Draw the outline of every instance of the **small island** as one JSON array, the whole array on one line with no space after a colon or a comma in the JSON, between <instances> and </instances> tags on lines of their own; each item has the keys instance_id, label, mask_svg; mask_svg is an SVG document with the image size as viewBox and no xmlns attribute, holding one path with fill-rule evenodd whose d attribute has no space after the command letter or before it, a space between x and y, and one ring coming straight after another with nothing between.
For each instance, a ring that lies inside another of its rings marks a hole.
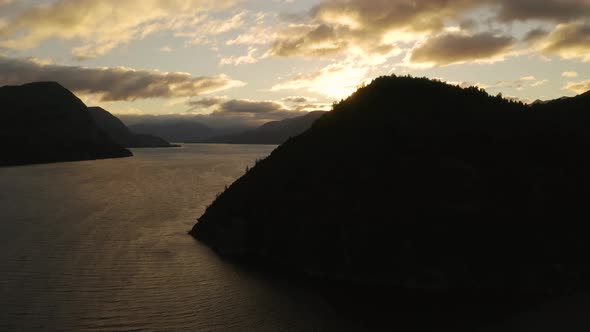
<instances>
[{"instance_id":1,"label":"small island","mask_svg":"<svg viewBox=\"0 0 590 332\"><path fill-rule=\"evenodd\" d=\"M225 257L256 260L315 277L422 290L456 289L542 293L562 291L587 284L590 268L579 262L590 247L585 229L588 218L587 199L590 189L590 134L587 129L590 122L590 92L573 98L529 105L490 95L477 87L463 88L427 78L381 77L334 106L332 111L322 116L304 133L288 140L265 159L260 161L218 197L200 218L190 233Z\"/></svg>"}]
</instances>

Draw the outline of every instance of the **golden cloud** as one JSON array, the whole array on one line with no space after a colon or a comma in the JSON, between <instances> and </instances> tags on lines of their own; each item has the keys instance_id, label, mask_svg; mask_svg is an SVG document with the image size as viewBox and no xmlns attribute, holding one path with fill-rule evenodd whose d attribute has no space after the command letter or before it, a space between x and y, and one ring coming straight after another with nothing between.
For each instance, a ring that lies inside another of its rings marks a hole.
<instances>
[{"instance_id":1,"label":"golden cloud","mask_svg":"<svg viewBox=\"0 0 590 332\"><path fill-rule=\"evenodd\" d=\"M590 91L590 80L583 80L585 81L575 82L568 82L563 88L563 89L572 91L579 94L586 93L584 92Z\"/></svg>"},{"instance_id":2,"label":"golden cloud","mask_svg":"<svg viewBox=\"0 0 590 332\"><path fill-rule=\"evenodd\" d=\"M541 52L545 54L555 54L567 59L580 59L586 62L590 62L590 23L584 22L573 22L575 23L562 24L558 25L554 31L549 34L546 38L537 40L536 44L540 47Z\"/></svg>"},{"instance_id":3,"label":"golden cloud","mask_svg":"<svg viewBox=\"0 0 590 332\"><path fill-rule=\"evenodd\" d=\"M64 66L47 64L29 59L15 59L0 56L0 85L17 85L37 81L56 81L71 90L77 93L98 95L101 101L115 101L157 98L189 97L216 92L244 85L245 83L232 79L223 74L209 77L194 77L188 73L176 72L165 72L150 70L137 70L123 67L105 68L92 68L76 66Z\"/></svg>"},{"instance_id":4,"label":"golden cloud","mask_svg":"<svg viewBox=\"0 0 590 332\"><path fill-rule=\"evenodd\" d=\"M69 40L81 40L83 45L73 49L73 55L81 59L105 54L117 46L128 42L134 39L141 39L159 29L177 27L182 23L193 23L196 16L212 11L226 9L240 0L123 0L60 0L49 4L38 5L28 9L9 20L0 30L0 46L16 49L25 49L34 47L51 38L57 38Z\"/></svg>"}]
</instances>

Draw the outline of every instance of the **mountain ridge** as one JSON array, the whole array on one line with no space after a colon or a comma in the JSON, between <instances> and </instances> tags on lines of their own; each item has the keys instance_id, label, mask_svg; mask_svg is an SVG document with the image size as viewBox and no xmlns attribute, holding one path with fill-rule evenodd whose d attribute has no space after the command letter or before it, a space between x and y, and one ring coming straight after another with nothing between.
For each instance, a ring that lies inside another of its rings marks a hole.
<instances>
[{"instance_id":1,"label":"mountain ridge","mask_svg":"<svg viewBox=\"0 0 590 332\"><path fill-rule=\"evenodd\" d=\"M88 112L85 104L71 92L56 82L35 82L17 86L6 86L0 87L0 102L3 106L0 112L0 116L4 118L0 123L0 139L4 145L3 153L0 159L0 165L5 166L67 161L72 161L124 157L132 156L131 152L112 141L105 133L100 130Z\"/></svg>"}]
</instances>

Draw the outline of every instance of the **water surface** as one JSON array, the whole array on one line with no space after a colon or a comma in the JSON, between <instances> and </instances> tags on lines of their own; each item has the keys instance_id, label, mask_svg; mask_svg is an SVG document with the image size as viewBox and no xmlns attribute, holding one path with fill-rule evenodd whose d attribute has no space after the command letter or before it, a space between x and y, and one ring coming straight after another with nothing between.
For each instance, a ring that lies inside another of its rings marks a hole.
<instances>
[{"instance_id":1,"label":"water surface","mask_svg":"<svg viewBox=\"0 0 590 332\"><path fill-rule=\"evenodd\" d=\"M95 330L146 331L200 330L289 330L334 329L347 325L347 318L338 317L331 306L312 290L286 280L248 271L222 260L186 233L219 191L244 173L245 168L272 151L271 146L186 145L182 148L164 149L136 149L132 158L50 164L5 168L0 169L0 330Z\"/></svg>"}]
</instances>

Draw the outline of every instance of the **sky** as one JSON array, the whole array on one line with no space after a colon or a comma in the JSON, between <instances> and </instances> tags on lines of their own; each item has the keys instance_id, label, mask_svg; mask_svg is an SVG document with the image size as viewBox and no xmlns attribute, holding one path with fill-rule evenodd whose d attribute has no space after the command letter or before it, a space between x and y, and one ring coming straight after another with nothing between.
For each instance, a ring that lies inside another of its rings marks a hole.
<instances>
[{"instance_id":1,"label":"sky","mask_svg":"<svg viewBox=\"0 0 590 332\"><path fill-rule=\"evenodd\" d=\"M299 115L315 110L329 110L332 103L346 97L359 86L379 76L395 74L434 78L463 86L478 86L493 94L528 102L571 96L590 90L590 0L0 0L0 85L14 85L37 81L56 81L71 90L90 106L101 106L118 115L196 116L205 123L214 126L254 125Z\"/></svg>"}]
</instances>

